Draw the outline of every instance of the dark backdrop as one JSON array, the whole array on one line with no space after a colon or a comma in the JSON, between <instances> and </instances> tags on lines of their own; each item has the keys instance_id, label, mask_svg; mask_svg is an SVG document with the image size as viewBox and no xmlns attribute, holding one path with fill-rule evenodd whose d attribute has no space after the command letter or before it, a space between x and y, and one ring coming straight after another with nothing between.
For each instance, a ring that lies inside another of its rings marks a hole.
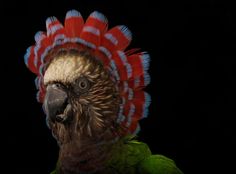
<instances>
[{"instance_id":1,"label":"dark backdrop","mask_svg":"<svg viewBox=\"0 0 236 174\"><path fill-rule=\"evenodd\" d=\"M139 47L149 52L152 58L150 69L152 81L147 90L151 94L152 98L149 117L141 122L141 131L139 135L139 139L148 143L153 152L165 155L175 160L177 164L186 174L213 173L217 171L223 173L235 173L230 171L234 169L235 161L235 86L235 76L236 40L236 5L222 1L211 0L182 2L178 1L131 1L119 0L115 1L95 0L56 0L26 1L13 0L0 2L1 40L1 52L0 56L1 64L1 110L0 114L1 140L1 151L0 156L3 160L0 168L4 173L45 174L54 169L57 157L58 148L45 123L45 118L40 105L35 98L36 90L34 84L34 75L25 67L23 58L26 48L34 42L34 34L39 30L45 30L45 21L48 16L55 15L63 22L66 11L73 9L79 10L85 18L95 9L107 15L111 27L118 24L125 24L132 30L134 38L131 47Z\"/></svg>"}]
</instances>

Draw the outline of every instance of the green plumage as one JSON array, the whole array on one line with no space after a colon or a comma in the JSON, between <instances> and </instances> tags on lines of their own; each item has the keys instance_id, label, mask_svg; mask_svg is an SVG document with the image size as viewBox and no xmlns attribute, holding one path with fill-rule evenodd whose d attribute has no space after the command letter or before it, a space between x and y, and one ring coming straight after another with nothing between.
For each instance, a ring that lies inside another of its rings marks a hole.
<instances>
[{"instance_id":1,"label":"green plumage","mask_svg":"<svg viewBox=\"0 0 236 174\"><path fill-rule=\"evenodd\" d=\"M107 162L107 166L105 171L101 173L108 174L161 174L183 174L178 168L173 160L170 159L162 155L152 155L150 150L147 144L140 142L136 140L131 136L126 136L126 137L122 139L113 145L112 155L111 159ZM50 174L58 174L55 169L55 171Z\"/></svg>"}]
</instances>

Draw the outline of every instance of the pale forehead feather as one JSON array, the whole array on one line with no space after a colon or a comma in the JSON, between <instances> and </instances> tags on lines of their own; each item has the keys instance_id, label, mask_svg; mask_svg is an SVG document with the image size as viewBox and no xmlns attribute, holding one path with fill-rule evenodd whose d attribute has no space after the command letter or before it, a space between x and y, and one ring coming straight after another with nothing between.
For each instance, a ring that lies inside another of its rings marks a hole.
<instances>
[{"instance_id":1,"label":"pale forehead feather","mask_svg":"<svg viewBox=\"0 0 236 174\"><path fill-rule=\"evenodd\" d=\"M76 55L65 55L54 59L50 64L45 73L44 78L44 84L47 84L54 81L59 81L65 83L69 83L71 82L81 74L83 74L87 71L89 64L89 62L83 57Z\"/></svg>"}]
</instances>

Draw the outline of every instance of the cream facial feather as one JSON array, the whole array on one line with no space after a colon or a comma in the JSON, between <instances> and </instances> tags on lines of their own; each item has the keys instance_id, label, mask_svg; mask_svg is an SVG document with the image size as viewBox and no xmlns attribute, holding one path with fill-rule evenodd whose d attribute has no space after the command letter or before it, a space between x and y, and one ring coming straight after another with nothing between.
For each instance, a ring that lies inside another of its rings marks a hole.
<instances>
[{"instance_id":1,"label":"cream facial feather","mask_svg":"<svg viewBox=\"0 0 236 174\"><path fill-rule=\"evenodd\" d=\"M82 74L85 75L89 75L90 71L87 71L92 68L91 65L90 60L85 57L77 55L69 54L65 54L67 55L61 55L54 59L50 64L45 73L44 78L44 85L46 85L51 82L58 81L62 82L63 83L69 83L73 82L76 78Z\"/></svg>"}]
</instances>

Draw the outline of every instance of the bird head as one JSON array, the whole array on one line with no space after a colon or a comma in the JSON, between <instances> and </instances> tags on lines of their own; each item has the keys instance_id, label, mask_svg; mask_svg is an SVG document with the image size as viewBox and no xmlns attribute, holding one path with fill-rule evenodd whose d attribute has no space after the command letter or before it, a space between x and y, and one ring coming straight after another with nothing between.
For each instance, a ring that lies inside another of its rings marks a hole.
<instances>
[{"instance_id":1,"label":"bird head","mask_svg":"<svg viewBox=\"0 0 236 174\"><path fill-rule=\"evenodd\" d=\"M132 35L130 31L127 27L122 25L114 27L108 30L108 21L104 15L96 11L90 14L85 23L79 11L74 10L67 11L65 22L63 26L55 17L49 17L46 21L47 32L37 32L35 36L35 45L29 47L26 52L24 59L27 66L31 71L37 75L35 82L38 90L37 96L37 100L42 103L46 115L48 125L57 141L60 146L60 155L59 155L61 167L65 171L77 170L79 165L79 171L95 171L101 166L100 162L104 161L112 144L121 138L128 135L135 135L140 131L139 122L140 119L147 117L148 113L148 107L150 103L150 97L143 89L150 83L150 78L148 73L149 63L149 55L145 52L138 52L137 49L125 50L129 45L132 39ZM81 169L81 162L89 159L90 162L85 164L88 168Z\"/></svg>"},{"instance_id":2,"label":"bird head","mask_svg":"<svg viewBox=\"0 0 236 174\"><path fill-rule=\"evenodd\" d=\"M111 76L104 68L103 64L93 56L87 52L80 52L73 50L71 51L64 51L57 53L52 61L47 68L44 75L44 85L46 89L45 98L44 97L43 107L46 113L49 127L51 128L54 135L60 144L64 144L74 140L81 140L81 136L85 139L91 137L94 139L99 138L106 132L112 132L116 123L115 121L118 115L120 100L119 93L114 81L112 80Z\"/></svg>"}]
</instances>

